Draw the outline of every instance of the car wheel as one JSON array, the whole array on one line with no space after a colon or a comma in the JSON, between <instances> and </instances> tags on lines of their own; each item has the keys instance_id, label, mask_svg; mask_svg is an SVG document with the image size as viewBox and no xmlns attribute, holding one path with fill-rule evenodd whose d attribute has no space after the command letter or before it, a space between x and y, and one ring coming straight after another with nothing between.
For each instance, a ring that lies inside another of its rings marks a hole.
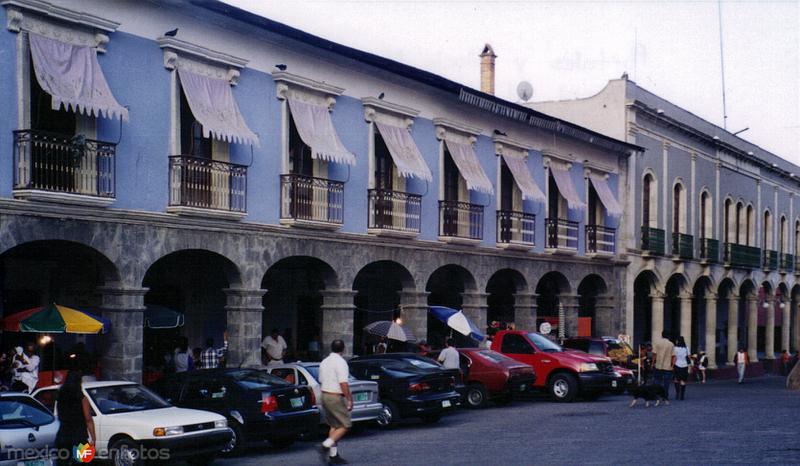
<instances>
[{"instance_id":1,"label":"car wheel","mask_svg":"<svg viewBox=\"0 0 800 466\"><path fill-rule=\"evenodd\" d=\"M110 448L110 455L114 466L142 466L144 463L140 456L140 451L136 442L128 438L123 438L113 442Z\"/></svg>"},{"instance_id":2,"label":"car wheel","mask_svg":"<svg viewBox=\"0 0 800 466\"><path fill-rule=\"evenodd\" d=\"M467 389L465 398L466 398L467 403L470 408L481 408L485 406L487 398L487 393L485 388L480 384L470 384Z\"/></svg>"},{"instance_id":3,"label":"car wheel","mask_svg":"<svg viewBox=\"0 0 800 466\"><path fill-rule=\"evenodd\" d=\"M232 436L230 441L226 447L221 451L222 454L228 456L232 456L236 455L241 452L243 440L242 435L242 430L240 425L235 421L229 420L228 426L232 431Z\"/></svg>"},{"instance_id":4,"label":"car wheel","mask_svg":"<svg viewBox=\"0 0 800 466\"><path fill-rule=\"evenodd\" d=\"M578 384L574 375L566 373L560 373L562 374L557 374L551 378L549 386L551 397L558 402L569 402L573 401L577 393Z\"/></svg>"},{"instance_id":5,"label":"car wheel","mask_svg":"<svg viewBox=\"0 0 800 466\"><path fill-rule=\"evenodd\" d=\"M432 424L436 423L442 418L442 414L441 413L437 413L435 414L428 414L423 416L422 419L424 423L428 424Z\"/></svg>"},{"instance_id":6,"label":"car wheel","mask_svg":"<svg viewBox=\"0 0 800 466\"><path fill-rule=\"evenodd\" d=\"M279 449L287 448L292 445L295 441L297 437L279 437L275 438L269 439L269 443L273 446Z\"/></svg>"},{"instance_id":7,"label":"car wheel","mask_svg":"<svg viewBox=\"0 0 800 466\"><path fill-rule=\"evenodd\" d=\"M396 408L389 402L384 403L381 411L376 421L377 425L382 428L386 428L392 425L392 424L396 419L395 412L396 414Z\"/></svg>"}]
</instances>

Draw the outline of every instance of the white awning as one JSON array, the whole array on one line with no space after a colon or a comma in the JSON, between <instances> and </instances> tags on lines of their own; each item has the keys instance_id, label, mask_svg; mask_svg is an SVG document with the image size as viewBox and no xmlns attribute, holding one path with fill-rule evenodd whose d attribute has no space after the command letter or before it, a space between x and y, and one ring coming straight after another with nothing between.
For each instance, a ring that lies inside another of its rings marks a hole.
<instances>
[{"instance_id":1,"label":"white awning","mask_svg":"<svg viewBox=\"0 0 800 466\"><path fill-rule=\"evenodd\" d=\"M605 177L590 172L589 178L598 196L605 207L607 212L611 216L618 217L622 215L623 211L619 203L611 190Z\"/></svg>"},{"instance_id":2,"label":"white awning","mask_svg":"<svg viewBox=\"0 0 800 466\"><path fill-rule=\"evenodd\" d=\"M448 150L460 173L464 178L467 184L467 189L490 194L494 193L492 184L481 167L473 148L471 144L465 144L446 140L445 142Z\"/></svg>"},{"instance_id":3,"label":"white awning","mask_svg":"<svg viewBox=\"0 0 800 466\"><path fill-rule=\"evenodd\" d=\"M178 71L181 85L192 113L202 127L204 137L213 137L218 140L236 143L258 145L258 137L248 127L233 96L230 85L228 81L199 74L179 67Z\"/></svg>"},{"instance_id":4,"label":"white awning","mask_svg":"<svg viewBox=\"0 0 800 466\"><path fill-rule=\"evenodd\" d=\"M128 120L128 110L120 105L113 96L97 59L97 51L91 47L69 44L30 32L29 39L34 70L39 86L52 97L52 108L57 111L63 105L67 110L89 115Z\"/></svg>"},{"instance_id":5,"label":"white awning","mask_svg":"<svg viewBox=\"0 0 800 466\"><path fill-rule=\"evenodd\" d=\"M567 200L568 208L578 210L583 209L587 206L580 198L573 183L569 172L566 168L552 164L550 166L550 171L554 178L555 178L556 184L562 196Z\"/></svg>"},{"instance_id":6,"label":"white awning","mask_svg":"<svg viewBox=\"0 0 800 466\"><path fill-rule=\"evenodd\" d=\"M400 175L407 178L414 177L427 181L432 181L432 175L431 171L425 162L410 133L407 129L378 122L375 123L390 153Z\"/></svg>"},{"instance_id":7,"label":"white awning","mask_svg":"<svg viewBox=\"0 0 800 466\"><path fill-rule=\"evenodd\" d=\"M502 157L509 169L517 185L522 193L523 199L545 203L546 199L544 194L533 179L531 174L527 166L525 158L514 155L507 155L505 153Z\"/></svg>"},{"instance_id":8,"label":"white awning","mask_svg":"<svg viewBox=\"0 0 800 466\"><path fill-rule=\"evenodd\" d=\"M330 114L327 108L291 98L287 98L290 110L300 137L304 143L312 149L312 158L317 159L352 165L356 164L355 155L345 148L334 128Z\"/></svg>"}]
</instances>

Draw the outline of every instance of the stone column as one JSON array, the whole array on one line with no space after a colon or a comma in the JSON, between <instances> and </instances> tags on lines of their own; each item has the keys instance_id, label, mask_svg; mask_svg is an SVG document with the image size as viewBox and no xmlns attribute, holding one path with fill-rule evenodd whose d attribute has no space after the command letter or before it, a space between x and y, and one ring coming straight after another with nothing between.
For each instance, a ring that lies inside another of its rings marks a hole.
<instances>
[{"instance_id":1,"label":"stone column","mask_svg":"<svg viewBox=\"0 0 800 466\"><path fill-rule=\"evenodd\" d=\"M596 333L600 336L606 335L611 336L616 336L621 333L623 333L624 323L619 321L618 316L614 315L615 303L616 301L613 295L598 295L596 298L594 320L594 326Z\"/></svg>"},{"instance_id":2,"label":"stone column","mask_svg":"<svg viewBox=\"0 0 800 466\"><path fill-rule=\"evenodd\" d=\"M758 362L757 349L758 300L755 294L747 295L746 301L747 305L747 349L750 362Z\"/></svg>"},{"instance_id":3,"label":"stone column","mask_svg":"<svg viewBox=\"0 0 800 466\"><path fill-rule=\"evenodd\" d=\"M323 302L321 307L322 315L321 342L321 352L323 356L329 354L331 342L336 339L340 339L344 341L345 345L345 355L349 356L353 354L354 311L355 312L354 298L357 292L353 290L343 289L337 289L335 290L323 290L319 293L323 296Z\"/></svg>"},{"instance_id":4,"label":"stone column","mask_svg":"<svg viewBox=\"0 0 800 466\"><path fill-rule=\"evenodd\" d=\"M692 295L687 293L680 296L680 330L681 334L684 338L686 345L690 352L692 347Z\"/></svg>"},{"instance_id":5,"label":"stone column","mask_svg":"<svg viewBox=\"0 0 800 466\"><path fill-rule=\"evenodd\" d=\"M140 383L142 379L143 359L143 329L144 295L148 290L144 288L128 288L111 286L98 288L102 295L102 316L111 322L110 328L103 337L101 368L103 380L126 380Z\"/></svg>"},{"instance_id":6,"label":"stone column","mask_svg":"<svg viewBox=\"0 0 800 466\"><path fill-rule=\"evenodd\" d=\"M704 348L707 357L709 369L716 369L716 334L717 312L717 294L708 292L706 296L705 303L706 308L705 311L706 318L705 327L705 339Z\"/></svg>"},{"instance_id":7,"label":"stone column","mask_svg":"<svg viewBox=\"0 0 800 466\"><path fill-rule=\"evenodd\" d=\"M664 328L664 305L665 295L659 291L655 291L650 295L651 299L651 343L653 343L660 339Z\"/></svg>"},{"instance_id":8,"label":"stone column","mask_svg":"<svg viewBox=\"0 0 800 466\"><path fill-rule=\"evenodd\" d=\"M578 333L578 318L579 314L578 310L579 302L578 296L574 295L559 295L559 302L564 306L565 320L565 332L567 338L576 337Z\"/></svg>"},{"instance_id":9,"label":"stone column","mask_svg":"<svg viewBox=\"0 0 800 466\"><path fill-rule=\"evenodd\" d=\"M739 296L732 294L728 297L728 311L727 334L727 365L734 365L734 358L738 350L738 326Z\"/></svg>"},{"instance_id":10,"label":"stone column","mask_svg":"<svg viewBox=\"0 0 800 466\"><path fill-rule=\"evenodd\" d=\"M782 303L783 307L781 310L781 350L785 349L789 352L791 349L791 334L790 336L792 318L791 320L791 302Z\"/></svg>"},{"instance_id":11,"label":"stone column","mask_svg":"<svg viewBox=\"0 0 800 466\"><path fill-rule=\"evenodd\" d=\"M267 290L257 289L229 288L224 290L227 300L225 308L227 325L226 325L228 348L226 355L226 367L251 366L258 366L261 362L262 319L264 310L262 299Z\"/></svg>"},{"instance_id":12,"label":"stone column","mask_svg":"<svg viewBox=\"0 0 800 466\"><path fill-rule=\"evenodd\" d=\"M412 290L406 291L404 290L400 292L400 302L402 310L401 317L404 326L412 332L418 341L427 339L427 324L428 306L427 302L428 292Z\"/></svg>"},{"instance_id":13,"label":"stone column","mask_svg":"<svg viewBox=\"0 0 800 466\"><path fill-rule=\"evenodd\" d=\"M795 351L800 350L800 300L797 304L798 307L794 311L794 349Z\"/></svg>"},{"instance_id":14,"label":"stone column","mask_svg":"<svg viewBox=\"0 0 800 466\"><path fill-rule=\"evenodd\" d=\"M465 316L475 324L482 333L486 334L487 324L488 303L487 302L488 294L476 292L463 293L463 299L462 310Z\"/></svg>"},{"instance_id":15,"label":"stone column","mask_svg":"<svg viewBox=\"0 0 800 466\"><path fill-rule=\"evenodd\" d=\"M765 301L768 305L766 309L765 345L765 353L764 358L770 360L775 360L775 355L774 351L775 343L775 300L773 296L768 296Z\"/></svg>"},{"instance_id":16,"label":"stone column","mask_svg":"<svg viewBox=\"0 0 800 466\"><path fill-rule=\"evenodd\" d=\"M514 295L515 302L514 311L514 322L517 329L531 331L538 331L536 324L537 315L536 310L536 294L520 292Z\"/></svg>"}]
</instances>

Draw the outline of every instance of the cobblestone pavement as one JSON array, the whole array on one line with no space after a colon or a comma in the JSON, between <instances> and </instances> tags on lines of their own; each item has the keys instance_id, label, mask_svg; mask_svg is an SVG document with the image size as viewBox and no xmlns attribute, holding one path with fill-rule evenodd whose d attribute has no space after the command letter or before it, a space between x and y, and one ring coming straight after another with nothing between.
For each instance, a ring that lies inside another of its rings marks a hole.
<instances>
[{"instance_id":1,"label":"cobblestone pavement","mask_svg":"<svg viewBox=\"0 0 800 466\"><path fill-rule=\"evenodd\" d=\"M347 437L340 445L340 453L353 465L426 465L619 464L800 464L800 393L787 391L782 377L763 377L738 385L731 380L688 386L686 401L672 401L671 405L646 409L642 403L632 409L628 408L629 396L607 396L597 401L557 404L543 398L516 402L506 407L493 407L482 410L462 410L442 419L438 424L430 426L412 423L387 431L370 428ZM256 447L239 457L217 460L216 465L320 465L315 447L317 442L305 441L284 450Z\"/></svg>"}]
</instances>

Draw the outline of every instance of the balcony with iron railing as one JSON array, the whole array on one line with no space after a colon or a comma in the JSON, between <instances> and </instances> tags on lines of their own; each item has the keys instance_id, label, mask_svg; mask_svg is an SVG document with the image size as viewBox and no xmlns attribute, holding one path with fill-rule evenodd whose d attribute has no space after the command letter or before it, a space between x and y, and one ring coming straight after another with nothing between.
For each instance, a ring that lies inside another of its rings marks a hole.
<instances>
[{"instance_id":1,"label":"balcony with iron railing","mask_svg":"<svg viewBox=\"0 0 800 466\"><path fill-rule=\"evenodd\" d=\"M724 255L723 260L725 265L728 266L748 268L756 268L760 266L761 262L761 252L760 248L732 243L724 243Z\"/></svg>"},{"instance_id":2,"label":"balcony with iron railing","mask_svg":"<svg viewBox=\"0 0 800 466\"><path fill-rule=\"evenodd\" d=\"M676 232L672 232L672 254L674 258L685 260L690 260L694 258L694 239L692 235Z\"/></svg>"},{"instance_id":3,"label":"balcony with iron railing","mask_svg":"<svg viewBox=\"0 0 800 466\"><path fill-rule=\"evenodd\" d=\"M497 213L497 246L501 248L525 250L531 249L535 244L535 215L527 213L515 211L499 210Z\"/></svg>"},{"instance_id":4,"label":"balcony with iron railing","mask_svg":"<svg viewBox=\"0 0 800 466\"><path fill-rule=\"evenodd\" d=\"M719 241L715 239L707 238L701 238L700 243L700 257L701 261L708 263L719 263Z\"/></svg>"},{"instance_id":5,"label":"balcony with iron railing","mask_svg":"<svg viewBox=\"0 0 800 466\"><path fill-rule=\"evenodd\" d=\"M421 223L421 196L398 191L371 189L368 193L368 233L387 236L414 237L420 233Z\"/></svg>"},{"instance_id":6,"label":"balcony with iron railing","mask_svg":"<svg viewBox=\"0 0 800 466\"><path fill-rule=\"evenodd\" d=\"M478 244L483 238L484 207L480 205L457 201L443 200L439 200L439 239L446 242L470 244Z\"/></svg>"},{"instance_id":7,"label":"balcony with iron railing","mask_svg":"<svg viewBox=\"0 0 800 466\"><path fill-rule=\"evenodd\" d=\"M661 229L646 226L642 226L641 231L641 237L642 251L651 255L664 255L665 251L665 231Z\"/></svg>"},{"instance_id":8,"label":"balcony with iron railing","mask_svg":"<svg viewBox=\"0 0 800 466\"><path fill-rule=\"evenodd\" d=\"M780 262L779 266L781 273L789 273L795 271L795 259L794 255L785 253L780 253Z\"/></svg>"},{"instance_id":9,"label":"balcony with iron railing","mask_svg":"<svg viewBox=\"0 0 800 466\"><path fill-rule=\"evenodd\" d=\"M586 237L586 254L592 256L605 256L610 257L614 255L616 250L616 229L599 225L588 225L585 227Z\"/></svg>"},{"instance_id":10,"label":"balcony with iron railing","mask_svg":"<svg viewBox=\"0 0 800 466\"><path fill-rule=\"evenodd\" d=\"M337 181L294 174L281 175L281 199L280 220L281 224L327 229L338 229L343 222L343 211L344 183Z\"/></svg>"},{"instance_id":11,"label":"balcony with iron railing","mask_svg":"<svg viewBox=\"0 0 800 466\"><path fill-rule=\"evenodd\" d=\"M13 132L13 152L14 196L19 198L102 206L110 205L115 199L115 160L116 144L85 138L81 136L71 136L36 130L18 130Z\"/></svg>"},{"instance_id":12,"label":"balcony with iron railing","mask_svg":"<svg viewBox=\"0 0 800 466\"><path fill-rule=\"evenodd\" d=\"M573 254L577 253L578 246L579 226L579 222L556 218L549 218L545 219L546 237L545 251L550 253Z\"/></svg>"},{"instance_id":13,"label":"balcony with iron railing","mask_svg":"<svg viewBox=\"0 0 800 466\"><path fill-rule=\"evenodd\" d=\"M243 218L246 214L247 166L184 155L169 156L170 181L169 202L168 212L187 215L235 219Z\"/></svg>"},{"instance_id":14,"label":"balcony with iron railing","mask_svg":"<svg viewBox=\"0 0 800 466\"><path fill-rule=\"evenodd\" d=\"M777 251L773 250L764 250L763 259L763 269L766 271L774 271L778 269L779 261L779 255Z\"/></svg>"}]
</instances>

